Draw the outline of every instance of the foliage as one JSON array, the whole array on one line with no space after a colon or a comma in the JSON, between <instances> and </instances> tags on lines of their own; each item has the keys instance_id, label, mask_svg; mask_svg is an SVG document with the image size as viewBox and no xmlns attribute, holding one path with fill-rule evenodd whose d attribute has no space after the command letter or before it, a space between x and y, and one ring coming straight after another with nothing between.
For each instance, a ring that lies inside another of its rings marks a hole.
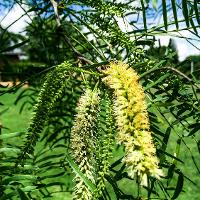
<instances>
[{"instance_id":1,"label":"foliage","mask_svg":"<svg viewBox=\"0 0 200 200\"><path fill-rule=\"evenodd\" d=\"M9 133L0 135L0 152L1 156L0 171L0 199L42 199L54 197L54 193L73 192L73 199L176 199L183 193L185 181L195 184L184 171L184 163L180 157L180 152L184 147L188 153L188 159L192 160L199 176L199 164L187 142L188 137L199 147L199 138L197 134L199 130L199 87L197 80L189 77L177 69L176 62L172 62L176 53L172 51L162 57L151 57L143 50L148 46L152 46L154 42L154 34L178 31L186 28L196 34L199 24L199 6L197 1L171 1L169 10L173 13L173 19L169 19L167 13L168 1L147 1L141 0L137 6L128 1L123 3L116 1L62 1L56 2L52 1L20 1L21 6L29 6L27 15L34 11L36 16L27 29L27 38L16 46L29 44L30 58L44 63L48 65L57 65L46 69L37 76L47 72L46 76L40 76L43 83L36 101L34 97L25 93L29 90L24 90L18 97L17 102L25 96L31 97L29 103L35 104L32 119L26 132ZM148 16L157 12L161 10L163 18L163 25L150 26ZM119 23L121 18L128 23L127 16L133 31L123 30ZM120 185L124 182L130 184L134 191L128 191ZM15 91L17 87L9 88L1 88L2 94ZM179 19L179 3L182 7L182 19ZM34 88L32 94L37 95L38 89ZM170 29L171 24L176 26L175 30ZM135 21L135 16L144 16ZM115 60L121 60L129 65L124 64ZM136 27L142 21L142 27ZM182 22L186 24L183 29Z\"/></svg>"}]
</instances>

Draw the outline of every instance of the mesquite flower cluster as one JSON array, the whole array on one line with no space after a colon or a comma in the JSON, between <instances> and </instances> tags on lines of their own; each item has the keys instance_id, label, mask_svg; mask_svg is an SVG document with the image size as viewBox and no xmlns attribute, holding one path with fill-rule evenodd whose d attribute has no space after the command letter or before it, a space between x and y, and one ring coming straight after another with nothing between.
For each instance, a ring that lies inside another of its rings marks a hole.
<instances>
[{"instance_id":1,"label":"mesquite flower cluster","mask_svg":"<svg viewBox=\"0 0 200 200\"><path fill-rule=\"evenodd\" d=\"M150 124L145 99L145 95L142 87L139 83L139 77L135 71L126 64L119 62L111 62L108 67L101 72L105 75L102 80L104 84L112 90L113 96L113 103L109 103L109 106L106 107L106 112L110 122L109 127L113 127L111 118L115 117L117 131L116 140L117 143L124 146L125 154L122 162L125 164L128 175L132 178L137 178L140 184L147 186L148 182L148 175L158 179L163 176L163 172L159 167L159 161L156 155L156 149L154 146L150 129ZM97 186L96 194L93 195L79 176L75 177L76 186L74 192L74 199L85 199L90 200L98 198L99 191L104 188L105 180L104 176L108 174L108 160L102 162L101 158L105 158L110 153L107 153L104 157L102 152L106 152L106 147L99 144L111 144L110 140L113 138L111 128L106 130L108 131L103 134L110 134L106 137L102 137L104 141L99 143L99 127L101 127L101 122L98 122L101 108L100 90L96 89L86 89L86 91L80 99L78 106L78 112L75 119L74 125L71 132L71 153L75 161L79 166L84 175L93 183ZM114 115L111 114L111 105ZM100 166L102 163L106 163L105 166Z\"/></svg>"},{"instance_id":2,"label":"mesquite flower cluster","mask_svg":"<svg viewBox=\"0 0 200 200\"><path fill-rule=\"evenodd\" d=\"M125 156L123 161L126 165L129 176L133 178L133 177L138 176L142 185L147 185L147 176L149 175L159 179L163 174L161 169L159 169L158 164L159 162L156 156L156 150L153 144L151 133L146 103L145 102L145 95L142 86L138 83L139 77L135 71L126 64L119 62L111 62L109 68L103 71L107 76L102 80L107 84L114 90L114 109L118 131L117 138L117 142L124 145L125 149Z\"/></svg>"}]
</instances>

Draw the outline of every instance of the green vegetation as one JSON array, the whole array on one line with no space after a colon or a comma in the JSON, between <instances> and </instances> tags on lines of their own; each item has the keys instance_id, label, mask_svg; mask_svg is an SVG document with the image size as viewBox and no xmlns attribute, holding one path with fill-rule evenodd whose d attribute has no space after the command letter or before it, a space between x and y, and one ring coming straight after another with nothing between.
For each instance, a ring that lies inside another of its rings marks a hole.
<instances>
[{"instance_id":1,"label":"green vegetation","mask_svg":"<svg viewBox=\"0 0 200 200\"><path fill-rule=\"evenodd\" d=\"M5 105L1 106L1 110L10 109L1 115L1 122L5 127L9 127L9 129L2 129L2 134L17 132L21 131L26 133L30 119L32 115L32 109L33 111L32 105L26 105L21 113L20 112L21 106L30 98L27 96L25 97L15 105L14 103L21 92L29 89L21 89L16 92L10 94L6 94L1 97L1 102ZM199 188L200 182L198 170L196 168L187 147L183 143L180 149L180 153L179 157L185 164L178 163L178 165L186 176L196 184L194 184L187 180L185 180L185 184L184 191L180 196L180 200L187 200L189 199L194 200L198 200L200 195ZM186 143L193 155L196 161L197 166L200 166L199 153L198 147L192 138L187 138ZM137 187L127 179L125 179L119 182L119 187L123 189L127 194L134 194L134 191ZM168 144L167 152L173 155L176 150L176 145L178 138L173 130L169 139L169 146ZM46 199L57 199L61 200L68 199L72 199L71 193L56 193L57 189L59 192L59 187L53 187L50 191L55 192L52 197ZM69 180L69 176L65 175L64 177L57 179L65 183ZM120 158L121 152L117 151L113 154L115 158ZM162 122L163 126L162 125L161 131L166 131L167 125L165 128L164 122ZM176 131L180 133L183 131L179 124ZM21 141L12 140L14 141L12 142L21 144ZM113 192L111 188L109 187L108 191L112 194ZM173 121L172 117L169 121ZM174 181L173 185L175 186L176 184ZM45 174L48 175L48 172Z\"/></svg>"},{"instance_id":2,"label":"green vegetation","mask_svg":"<svg viewBox=\"0 0 200 200\"><path fill-rule=\"evenodd\" d=\"M26 131L27 128L30 121L32 109L32 105L26 105L21 113L20 112L23 103L30 99L28 99L28 97L25 98L21 101L16 104L14 104L20 92L27 89L18 90L18 91L14 93L8 93L1 96L1 104L2 102L3 106L1 106L1 111L5 110L5 112L0 116L0 120L4 128L2 130L2 134L7 133L19 132L23 132Z\"/></svg>"},{"instance_id":3,"label":"green vegetation","mask_svg":"<svg viewBox=\"0 0 200 200\"><path fill-rule=\"evenodd\" d=\"M0 9L8 7L8 14L14 5L20 6L30 20L23 35L11 33L8 27L0 27L0 57L1 81L15 81L18 86L8 87L0 86L0 122L3 126L0 137L0 200L36 200L50 199L97 200L107 200L182 199L199 199L200 173L200 163L199 159L200 150L199 123L200 115L200 89L198 73L198 58L190 57L191 61L179 62L175 45L172 39L168 47L155 47L157 36L169 34L180 37L181 32L186 30L199 41L198 34L200 22L200 6L198 1L182 0L157 1L139 0L137 6L134 1L95 0L46 1L8 0L0 4ZM156 19L162 19L159 24L151 24ZM25 55L26 61L19 60ZM195 39L184 37L190 41ZM20 49L21 53L15 53Z\"/></svg>"}]
</instances>

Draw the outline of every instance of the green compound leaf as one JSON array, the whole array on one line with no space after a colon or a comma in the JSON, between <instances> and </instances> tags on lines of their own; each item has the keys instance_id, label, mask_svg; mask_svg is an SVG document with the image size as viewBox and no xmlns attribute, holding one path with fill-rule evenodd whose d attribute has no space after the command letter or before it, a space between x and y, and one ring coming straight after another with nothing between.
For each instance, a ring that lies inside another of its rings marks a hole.
<instances>
[{"instance_id":1,"label":"green compound leaf","mask_svg":"<svg viewBox=\"0 0 200 200\"><path fill-rule=\"evenodd\" d=\"M31 154L34 150L34 148L47 121L52 109L53 109L56 103L56 102L61 96L66 86L66 82L71 78L69 77L68 76L69 72L72 67L72 65L71 64L67 62L63 62L63 63L59 65L46 76L46 79L40 92L37 101L37 103L34 108L34 114L32 118L31 122L27 131L28 131L25 143L19 156L17 162L17 166L20 162L22 165L25 159L26 159L28 154Z\"/></svg>"},{"instance_id":2,"label":"green compound leaf","mask_svg":"<svg viewBox=\"0 0 200 200\"><path fill-rule=\"evenodd\" d=\"M95 185L81 172L78 166L72 159L69 154L67 156L66 154L66 159L69 164L75 173L77 175L82 179L88 188L89 188L92 193L94 193L96 189Z\"/></svg>"},{"instance_id":3,"label":"green compound leaf","mask_svg":"<svg viewBox=\"0 0 200 200\"><path fill-rule=\"evenodd\" d=\"M2 147L4 148L0 148L0 153L20 153L20 149L12 147L13 148L6 147Z\"/></svg>"},{"instance_id":4,"label":"green compound leaf","mask_svg":"<svg viewBox=\"0 0 200 200\"><path fill-rule=\"evenodd\" d=\"M147 27L146 16L146 8L145 7L144 2L145 1L141 0L142 9L143 15L143 19L144 27L145 31L147 31Z\"/></svg>"},{"instance_id":5,"label":"green compound leaf","mask_svg":"<svg viewBox=\"0 0 200 200\"><path fill-rule=\"evenodd\" d=\"M176 27L177 31L179 29L178 20L177 13L176 4L176 0L171 0L172 8L175 22Z\"/></svg>"},{"instance_id":6,"label":"green compound leaf","mask_svg":"<svg viewBox=\"0 0 200 200\"><path fill-rule=\"evenodd\" d=\"M189 15L187 5L187 0L182 0L182 10L185 21L187 27L189 27Z\"/></svg>"},{"instance_id":7,"label":"green compound leaf","mask_svg":"<svg viewBox=\"0 0 200 200\"><path fill-rule=\"evenodd\" d=\"M155 86L156 85L157 85L170 76L169 72L168 74L167 72L166 74L162 76L157 80L156 81L149 84L143 89L146 90L147 90Z\"/></svg>"},{"instance_id":8,"label":"green compound leaf","mask_svg":"<svg viewBox=\"0 0 200 200\"><path fill-rule=\"evenodd\" d=\"M29 199L25 192L19 188L18 189L19 196L21 200L29 200Z\"/></svg>"},{"instance_id":9,"label":"green compound leaf","mask_svg":"<svg viewBox=\"0 0 200 200\"><path fill-rule=\"evenodd\" d=\"M200 25L200 17L198 8L197 1L194 1L194 9L196 17L196 19L199 25Z\"/></svg>"},{"instance_id":10,"label":"green compound leaf","mask_svg":"<svg viewBox=\"0 0 200 200\"><path fill-rule=\"evenodd\" d=\"M12 133L4 134L0 135L0 139L6 139L15 137L20 136L26 133L24 132L16 132Z\"/></svg>"},{"instance_id":11,"label":"green compound leaf","mask_svg":"<svg viewBox=\"0 0 200 200\"><path fill-rule=\"evenodd\" d=\"M19 43L9 47L0 51L0 53L11 51L24 45L29 42L29 39L25 40Z\"/></svg>"},{"instance_id":12,"label":"green compound leaf","mask_svg":"<svg viewBox=\"0 0 200 200\"><path fill-rule=\"evenodd\" d=\"M191 130L187 136L191 136L194 135L198 130L199 132L200 127L200 123L196 123L192 124L189 126L190 130Z\"/></svg>"},{"instance_id":13,"label":"green compound leaf","mask_svg":"<svg viewBox=\"0 0 200 200\"><path fill-rule=\"evenodd\" d=\"M2 180L2 184L7 185L8 185L13 182L19 182L23 180L26 181L31 181L29 182L35 181L37 180L37 176L31 175L19 174L17 174L12 177L7 177Z\"/></svg>"},{"instance_id":14,"label":"green compound leaf","mask_svg":"<svg viewBox=\"0 0 200 200\"><path fill-rule=\"evenodd\" d=\"M168 25L167 14L167 9L166 0L162 0L163 12L163 18L165 29L166 31L168 29Z\"/></svg>"},{"instance_id":15,"label":"green compound leaf","mask_svg":"<svg viewBox=\"0 0 200 200\"><path fill-rule=\"evenodd\" d=\"M178 197L182 190L183 189L184 177L182 172L179 172L178 180L177 183L175 191L172 198L170 199L176 199Z\"/></svg>"}]
</instances>

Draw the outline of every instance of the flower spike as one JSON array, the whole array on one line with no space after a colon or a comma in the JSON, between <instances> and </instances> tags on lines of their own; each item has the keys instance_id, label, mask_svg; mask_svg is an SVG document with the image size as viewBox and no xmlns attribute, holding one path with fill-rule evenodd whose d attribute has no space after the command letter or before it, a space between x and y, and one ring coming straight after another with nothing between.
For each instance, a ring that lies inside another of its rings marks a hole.
<instances>
[{"instance_id":1,"label":"flower spike","mask_svg":"<svg viewBox=\"0 0 200 200\"><path fill-rule=\"evenodd\" d=\"M146 103L145 102L145 95L142 87L139 83L139 77L135 71L126 64L119 62L111 62L109 67L102 72L107 76L102 79L110 88L114 89L114 110L118 131L117 140L119 144L123 144L125 148L125 156L123 161L126 165L129 176L133 178L135 176L139 177L140 183L143 185L147 185L147 176L149 175L159 179L163 174L162 170L158 168L159 161L156 155L156 150L153 144L150 128L149 120Z\"/></svg>"},{"instance_id":2,"label":"flower spike","mask_svg":"<svg viewBox=\"0 0 200 200\"><path fill-rule=\"evenodd\" d=\"M79 166L82 173L93 183L95 183L95 166L96 168L95 153L96 129L97 116L99 108L99 90L95 89L93 92L91 89L86 89L85 94L80 98L78 108L78 112L76 116L74 124L72 128L71 135L71 153L75 161ZM74 195L73 200L93 200L93 194L87 187L83 180L76 174L75 180L76 184L74 190Z\"/></svg>"}]
</instances>

